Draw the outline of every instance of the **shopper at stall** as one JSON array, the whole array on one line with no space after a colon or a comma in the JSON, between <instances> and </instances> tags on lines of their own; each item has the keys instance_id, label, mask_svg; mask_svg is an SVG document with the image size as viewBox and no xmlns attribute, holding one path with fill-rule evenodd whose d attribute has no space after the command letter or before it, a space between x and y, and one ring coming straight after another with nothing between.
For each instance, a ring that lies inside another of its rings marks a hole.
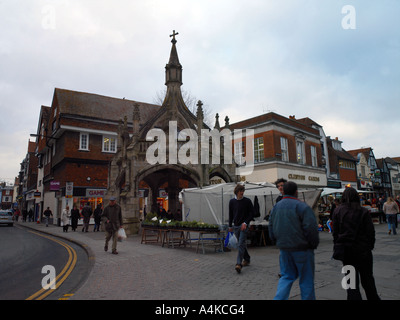
<instances>
[{"instance_id":1,"label":"shopper at stall","mask_svg":"<svg viewBox=\"0 0 400 320\"><path fill-rule=\"evenodd\" d=\"M116 197L111 197L108 205L104 209L102 216L102 221L104 225L105 233L106 233L104 250L108 252L108 244L111 237L113 238L112 245L112 254L118 254L117 250L118 230L123 226L122 217L122 213L121 208L116 202Z\"/></svg>"},{"instance_id":2,"label":"shopper at stall","mask_svg":"<svg viewBox=\"0 0 400 320\"><path fill-rule=\"evenodd\" d=\"M254 214L254 208L252 203L250 199L244 196L245 188L242 184L237 184L234 190L235 197L230 200L229 205L229 232L234 232L235 235L238 241L238 250L237 259L235 269L239 274L241 271L243 266L248 266L250 263L250 256L247 249L247 237L248 227L250 222L253 218Z\"/></svg>"},{"instance_id":3,"label":"shopper at stall","mask_svg":"<svg viewBox=\"0 0 400 320\"><path fill-rule=\"evenodd\" d=\"M397 234L396 230L396 226L397 214L399 211L399 207L392 197L388 197L387 201L384 203L383 207L383 211L386 215L386 218L388 226L388 234L390 235L393 230L393 235Z\"/></svg>"},{"instance_id":4,"label":"shopper at stall","mask_svg":"<svg viewBox=\"0 0 400 320\"><path fill-rule=\"evenodd\" d=\"M279 191L280 193L278 197L276 198L275 203L275 204L279 202L283 197L283 189L284 183L285 183L288 181L282 178L281 178L276 181L275 182L276 187Z\"/></svg>"},{"instance_id":5,"label":"shopper at stall","mask_svg":"<svg viewBox=\"0 0 400 320\"><path fill-rule=\"evenodd\" d=\"M395 201L399 207L400 209L400 195L397 195ZM396 228L397 230L399 220L399 216L398 215L400 212L398 212L398 213L395 220L396 222Z\"/></svg>"},{"instance_id":6,"label":"shopper at stall","mask_svg":"<svg viewBox=\"0 0 400 320\"><path fill-rule=\"evenodd\" d=\"M360 291L359 278L361 278L361 283L365 291L368 300L379 300L373 275L373 262L372 251L374 247L375 239L375 231L370 214L367 209L361 206L357 190L350 187L344 190L342 197L342 203L335 211L332 218L333 222L333 226L334 258L343 262L343 265L350 265L354 267L356 274L356 288L347 288L347 300L361 300L362 298Z\"/></svg>"},{"instance_id":7,"label":"shopper at stall","mask_svg":"<svg viewBox=\"0 0 400 320\"><path fill-rule=\"evenodd\" d=\"M377 205L378 205L379 213L379 223L386 222L386 216L383 211L383 206L386 201L385 198L384 194L383 196L379 198Z\"/></svg>"},{"instance_id":8,"label":"shopper at stall","mask_svg":"<svg viewBox=\"0 0 400 320\"><path fill-rule=\"evenodd\" d=\"M306 203L299 200L298 197L297 184L291 181L284 183L283 190L284 194L282 200L277 203L272 210L269 221L269 233L272 240L276 241L276 245L280 250L280 272L281 276L279 280L276 294L274 300L288 300L293 282L298 278L301 292L301 298L304 300L315 300L314 277L314 271L315 267L314 258L314 249L316 249L319 243L319 238L317 222L313 210Z\"/></svg>"}]
</instances>

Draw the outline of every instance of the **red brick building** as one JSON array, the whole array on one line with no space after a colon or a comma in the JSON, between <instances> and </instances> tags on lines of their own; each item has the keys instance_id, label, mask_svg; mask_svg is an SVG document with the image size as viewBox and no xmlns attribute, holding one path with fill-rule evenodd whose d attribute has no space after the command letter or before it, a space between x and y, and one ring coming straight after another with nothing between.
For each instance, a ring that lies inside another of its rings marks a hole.
<instances>
[{"instance_id":1,"label":"red brick building","mask_svg":"<svg viewBox=\"0 0 400 320\"><path fill-rule=\"evenodd\" d=\"M329 137L327 137L327 141L329 157L330 168L331 178L335 178L337 185L331 185L334 187L343 188L347 185L351 185L353 188L357 189L357 171L356 166L357 160L348 152L342 148L342 142L338 138L332 139ZM330 182L333 183L333 181Z\"/></svg>"},{"instance_id":2,"label":"red brick building","mask_svg":"<svg viewBox=\"0 0 400 320\"><path fill-rule=\"evenodd\" d=\"M230 125L230 130L239 129L254 129L253 149L254 169L252 174L241 178L248 181L257 182L267 181L272 183L279 178L295 181L301 187L324 187L327 183L327 179L325 170L322 159L321 137L319 130L296 120L294 116L287 118L275 113L272 112L241 121ZM234 142L234 152L236 157L239 155L245 156L245 139L241 142Z\"/></svg>"},{"instance_id":3,"label":"red brick building","mask_svg":"<svg viewBox=\"0 0 400 320\"><path fill-rule=\"evenodd\" d=\"M40 213L49 206L57 223L61 211L67 204L72 208L74 204L81 209L85 203L89 202L93 208L101 202L108 186L108 170L110 161L119 148L118 141L118 130L125 116L128 128L132 129L132 117L134 105L138 103L141 114L141 118L145 120L159 109L159 106L123 99L119 99L93 94L55 88L51 107L42 106L36 137L36 152L39 162L38 184L41 188ZM71 195L66 190L66 185L73 185Z\"/></svg>"},{"instance_id":4,"label":"red brick building","mask_svg":"<svg viewBox=\"0 0 400 320\"><path fill-rule=\"evenodd\" d=\"M30 209L35 210L35 194L37 190L38 164L38 159L36 156L36 144L32 141L28 141L27 153L25 157L21 163L21 168L19 174L19 179L20 183L19 190L19 206L21 211L25 210L29 211Z\"/></svg>"},{"instance_id":5,"label":"red brick building","mask_svg":"<svg viewBox=\"0 0 400 320\"><path fill-rule=\"evenodd\" d=\"M0 185L0 193L1 191L0 200L0 209L9 209L12 207L13 201L13 191L14 193L13 187L9 186L6 186L4 182L4 185Z\"/></svg>"}]
</instances>

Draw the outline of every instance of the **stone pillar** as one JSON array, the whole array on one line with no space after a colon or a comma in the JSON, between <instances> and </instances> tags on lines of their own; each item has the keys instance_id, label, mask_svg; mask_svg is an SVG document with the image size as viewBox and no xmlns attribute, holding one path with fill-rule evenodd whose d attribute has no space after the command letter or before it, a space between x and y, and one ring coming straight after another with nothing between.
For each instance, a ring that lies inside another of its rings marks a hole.
<instances>
[{"instance_id":1,"label":"stone pillar","mask_svg":"<svg viewBox=\"0 0 400 320\"><path fill-rule=\"evenodd\" d=\"M139 216L140 214L139 199L131 192L125 197L120 197L120 203L122 212L124 228L127 234L128 235L137 234L139 230L140 224Z\"/></svg>"}]
</instances>

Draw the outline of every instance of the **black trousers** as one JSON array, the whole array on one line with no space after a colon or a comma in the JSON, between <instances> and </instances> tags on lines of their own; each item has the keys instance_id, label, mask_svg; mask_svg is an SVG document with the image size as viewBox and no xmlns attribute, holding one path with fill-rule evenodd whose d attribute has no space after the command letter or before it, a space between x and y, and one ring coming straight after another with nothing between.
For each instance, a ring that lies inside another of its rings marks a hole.
<instances>
[{"instance_id":1,"label":"black trousers","mask_svg":"<svg viewBox=\"0 0 400 320\"><path fill-rule=\"evenodd\" d=\"M356 272L356 289L350 289L352 288L347 289L347 300L362 300L362 296L360 290L360 280L365 292L366 296L368 300L380 300L380 297L378 295L373 274L373 257L371 251L367 251L362 253L351 250L345 252L345 257L342 265L350 265L354 267Z\"/></svg>"}]
</instances>

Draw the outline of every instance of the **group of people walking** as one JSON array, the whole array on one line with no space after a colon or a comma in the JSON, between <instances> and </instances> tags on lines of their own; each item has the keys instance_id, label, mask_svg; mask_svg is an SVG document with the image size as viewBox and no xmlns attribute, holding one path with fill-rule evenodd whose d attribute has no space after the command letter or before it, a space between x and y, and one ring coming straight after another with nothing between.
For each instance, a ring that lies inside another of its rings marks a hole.
<instances>
[{"instance_id":1,"label":"group of people walking","mask_svg":"<svg viewBox=\"0 0 400 320\"><path fill-rule=\"evenodd\" d=\"M112 254L118 254L117 249L118 232L121 227L122 229L123 224L121 208L116 202L116 197L111 197L108 205L103 210L101 204L98 204L94 212L88 202L82 209L81 214L75 205L71 211L68 205L66 207L62 212L61 216L61 220L63 224L63 231L68 232L69 225L71 224L72 230L76 231L79 221L82 215L83 221L83 225L82 232L88 232L90 219L93 215L94 219L94 232L100 231L100 225L103 219L105 235L106 233L104 250L108 252L108 244L112 237Z\"/></svg>"},{"instance_id":2,"label":"group of people walking","mask_svg":"<svg viewBox=\"0 0 400 320\"><path fill-rule=\"evenodd\" d=\"M90 203L86 203L82 210L80 214L79 210L75 204L71 211L68 204L63 210L61 214L61 221L63 225L63 232L67 232L70 225L73 231L77 231L76 230L78 226L78 222L82 216L83 221L83 225L82 232L88 232L90 219L93 215L95 223L93 232L99 231L101 220L101 216L103 211L101 204L98 204L94 212L89 204Z\"/></svg>"},{"instance_id":3,"label":"group of people walking","mask_svg":"<svg viewBox=\"0 0 400 320\"><path fill-rule=\"evenodd\" d=\"M319 241L318 224L312 208L298 199L298 188L295 182L279 179L275 184L281 193L269 215L269 234L271 239L280 250L279 262L280 266L280 276L274 300L288 300L292 285L298 277L302 300L315 300L314 277L315 266L314 257L314 250L318 247ZM368 210L361 206L358 194L354 188L349 187L344 190L341 203L332 214L333 258L342 261L344 266L350 265L354 267L356 284L347 288L347 300L354 300L362 299L359 284L361 277L361 283L366 293L367 299L379 300L373 274L373 263L372 252L375 242L375 230ZM242 267L250 265L250 257L246 245L248 226L254 215L254 208L250 199L243 196L245 189L243 185L238 184L234 191L235 197L229 201L229 231L234 232L238 241L238 251L235 269L238 273L242 273ZM390 210L388 203L386 210Z\"/></svg>"}]
</instances>

